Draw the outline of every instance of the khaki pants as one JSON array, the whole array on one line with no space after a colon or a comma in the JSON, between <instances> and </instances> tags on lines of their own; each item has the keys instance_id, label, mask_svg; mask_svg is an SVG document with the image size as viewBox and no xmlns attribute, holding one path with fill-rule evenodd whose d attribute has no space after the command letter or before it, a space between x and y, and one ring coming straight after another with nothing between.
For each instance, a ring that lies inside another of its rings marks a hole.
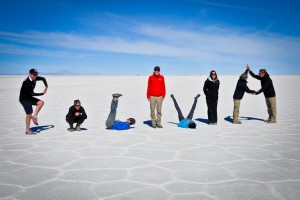
<instances>
[{"instance_id":1,"label":"khaki pants","mask_svg":"<svg viewBox=\"0 0 300 200\"><path fill-rule=\"evenodd\" d=\"M268 110L267 109L269 116L268 121L276 122L277 118L276 119L277 114L276 105L276 97L273 97L269 98L265 98Z\"/></svg>"},{"instance_id":2,"label":"khaki pants","mask_svg":"<svg viewBox=\"0 0 300 200\"><path fill-rule=\"evenodd\" d=\"M162 96L158 97L152 96L150 96L150 106L151 114L150 112L151 116L152 124L155 124L160 125L161 123L161 118L162 114L161 112L163 99ZM155 114L155 108L157 112L156 116ZM157 114L157 119L156 117Z\"/></svg>"},{"instance_id":3,"label":"khaki pants","mask_svg":"<svg viewBox=\"0 0 300 200\"><path fill-rule=\"evenodd\" d=\"M240 102L240 100L234 99L234 103L233 118L233 122L238 121L239 121L238 117L239 118Z\"/></svg>"}]
</instances>

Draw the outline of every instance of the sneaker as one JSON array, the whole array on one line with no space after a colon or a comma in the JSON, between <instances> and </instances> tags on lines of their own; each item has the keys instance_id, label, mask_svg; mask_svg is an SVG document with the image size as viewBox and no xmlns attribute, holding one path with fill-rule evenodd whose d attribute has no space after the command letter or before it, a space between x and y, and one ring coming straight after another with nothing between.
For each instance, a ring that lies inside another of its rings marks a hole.
<instances>
[{"instance_id":1,"label":"sneaker","mask_svg":"<svg viewBox=\"0 0 300 200\"><path fill-rule=\"evenodd\" d=\"M157 125L156 124L152 124L152 128L157 128Z\"/></svg>"},{"instance_id":2,"label":"sneaker","mask_svg":"<svg viewBox=\"0 0 300 200\"><path fill-rule=\"evenodd\" d=\"M71 132L75 131L74 130L73 128L68 128L67 130Z\"/></svg>"},{"instance_id":3,"label":"sneaker","mask_svg":"<svg viewBox=\"0 0 300 200\"><path fill-rule=\"evenodd\" d=\"M30 130L28 131L27 132L26 130L25 135L36 135L36 132L34 132Z\"/></svg>"},{"instance_id":4,"label":"sneaker","mask_svg":"<svg viewBox=\"0 0 300 200\"><path fill-rule=\"evenodd\" d=\"M81 131L80 125L77 125L76 127L76 131Z\"/></svg>"},{"instance_id":5,"label":"sneaker","mask_svg":"<svg viewBox=\"0 0 300 200\"><path fill-rule=\"evenodd\" d=\"M266 122L268 123L278 123L274 120L270 120L268 121Z\"/></svg>"},{"instance_id":6,"label":"sneaker","mask_svg":"<svg viewBox=\"0 0 300 200\"><path fill-rule=\"evenodd\" d=\"M35 125L38 125L37 117L32 116L31 118L32 120Z\"/></svg>"},{"instance_id":7,"label":"sneaker","mask_svg":"<svg viewBox=\"0 0 300 200\"><path fill-rule=\"evenodd\" d=\"M163 128L163 126L161 124L157 124L158 129L159 128Z\"/></svg>"},{"instance_id":8,"label":"sneaker","mask_svg":"<svg viewBox=\"0 0 300 200\"><path fill-rule=\"evenodd\" d=\"M200 96L200 94L197 94L195 98L193 99L197 100Z\"/></svg>"},{"instance_id":9,"label":"sneaker","mask_svg":"<svg viewBox=\"0 0 300 200\"><path fill-rule=\"evenodd\" d=\"M122 94L116 93L111 95L114 97L112 98L118 98L122 96Z\"/></svg>"}]
</instances>

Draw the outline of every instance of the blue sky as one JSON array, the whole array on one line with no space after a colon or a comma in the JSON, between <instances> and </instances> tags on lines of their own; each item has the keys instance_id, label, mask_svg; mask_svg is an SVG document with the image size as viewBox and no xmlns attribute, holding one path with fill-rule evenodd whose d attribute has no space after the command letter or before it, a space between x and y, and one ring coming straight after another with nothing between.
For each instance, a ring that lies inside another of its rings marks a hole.
<instances>
[{"instance_id":1,"label":"blue sky","mask_svg":"<svg viewBox=\"0 0 300 200\"><path fill-rule=\"evenodd\" d=\"M278 1L238 0L172 0L149 1L143 0L87 0L83 1L75 0L9 0L0 0L0 74L26 74L31 67L35 67L42 73L54 73L61 72L78 74L147 75L151 73L155 65L160 65L162 74L175 75L207 75L212 68L222 75L240 74L244 70L247 63L251 65L254 71L266 67L270 74L300 74L300 11L300 2L295 0Z\"/></svg>"}]
</instances>

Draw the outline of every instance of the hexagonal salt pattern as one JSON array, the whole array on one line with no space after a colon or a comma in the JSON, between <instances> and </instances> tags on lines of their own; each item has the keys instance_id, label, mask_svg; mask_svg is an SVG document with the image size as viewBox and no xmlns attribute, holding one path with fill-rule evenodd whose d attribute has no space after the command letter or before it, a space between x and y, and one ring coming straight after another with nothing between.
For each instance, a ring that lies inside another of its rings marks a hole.
<instances>
[{"instance_id":1,"label":"hexagonal salt pattern","mask_svg":"<svg viewBox=\"0 0 300 200\"><path fill-rule=\"evenodd\" d=\"M298 200L300 196L300 138L299 129L300 103L299 105L300 90L296 89L291 93L277 83L276 90L278 97L278 124L267 124L258 120L242 120L243 124L234 125L223 119L232 113L232 92L236 83L236 77L222 77L221 98L219 102L219 121L216 127L197 121L198 126L195 130L183 129L176 127L177 114L170 98L166 97L163 107L163 129L154 129L141 122L149 119L149 105L144 96L140 97L136 94L144 94L144 77L117 77L75 77L82 83L89 83L89 89L81 83L76 88L79 94L86 94L79 97L85 105L89 117L83 125L87 130L69 133L64 118L71 100L64 91L71 91L74 86L64 79L75 82L72 77L48 77L51 89L45 99L46 104L40 115L40 124L55 126L32 136L24 136L24 111L16 100L7 105L6 101L0 100L1 116L7 116L1 119L0 133L0 199L19 200L51 199L60 200L70 199L89 200L99 199L112 200L258 200ZM137 118L137 124L129 131L111 131L104 128L111 98L111 90L123 92L122 88L132 88L125 91L119 103L118 118L125 119L129 114ZM262 118L266 118L266 109L263 96L245 95L241 108L241 115ZM172 82L167 89L177 95L183 111L189 109L193 95L177 89L183 86L176 81L176 77L167 77L167 83ZM10 84L10 78L4 80L0 78L0 94L7 94L7 99L16 99L20 86L11 85L9 93L3 85ZM201 95L195 113L195 117L206 118L205 98ZM184 84L197 83L203 77L181 77ZM107 89L98 86L107 81L123 83L122 85L116 84ZM286 77L278 77L274 81L288 82ZM22 81L22 77L12 79L11 84ZM88 94L95 94L95 99L87 98Z\"/></svg>"}]
</instances>

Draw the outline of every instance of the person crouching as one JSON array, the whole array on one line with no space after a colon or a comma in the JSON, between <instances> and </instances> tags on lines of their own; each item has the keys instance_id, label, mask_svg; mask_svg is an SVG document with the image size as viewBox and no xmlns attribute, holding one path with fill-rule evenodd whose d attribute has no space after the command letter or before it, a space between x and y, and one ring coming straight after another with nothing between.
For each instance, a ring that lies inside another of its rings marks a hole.
<instances>
[{"instance_id":1,"label":"person crouching","mask_svg":"<svg viewBox=\"0 0 300 200\"><path fill-rule=\"evenodd\" d=\"M66 120L69 124L70 126L71 127L67 129L71 132L75 130L80 131L81 131L80 125L81 127L81 125L87 117L85 110L81 105L81 102L79 100L75 100L74 103L74 105L69 108L69 111L67 115L66 116ZM75 128L74 130L73 124L76 123L77 123Z\"/></svg>"}]
</instances>

